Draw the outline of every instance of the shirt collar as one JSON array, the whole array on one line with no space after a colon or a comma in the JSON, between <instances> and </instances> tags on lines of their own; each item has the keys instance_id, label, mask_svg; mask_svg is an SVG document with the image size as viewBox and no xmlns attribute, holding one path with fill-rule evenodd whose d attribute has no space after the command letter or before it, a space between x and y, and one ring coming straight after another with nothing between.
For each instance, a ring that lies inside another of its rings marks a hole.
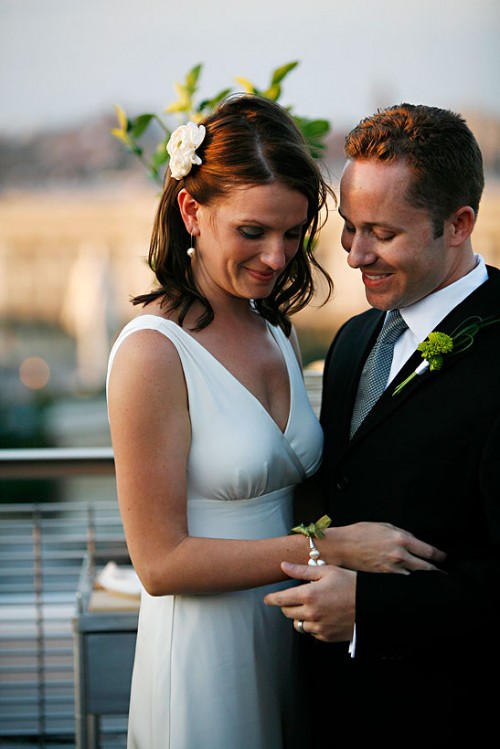
<instances>
[{"instance_id":1,"label":"shirt collar","mask_svg":"<svg viewBox=\"0 0 500 749\"><path fill-rule=\"evenodd\" d=\"M442 319L477 288L488 279L487 269L483 258L476 254L476 264L473 270L453 283L433 293L413 304L400 309L400 313L415 337L419 342L425 340L430 332L432 332Z\"/></svg>"}]
</instances>

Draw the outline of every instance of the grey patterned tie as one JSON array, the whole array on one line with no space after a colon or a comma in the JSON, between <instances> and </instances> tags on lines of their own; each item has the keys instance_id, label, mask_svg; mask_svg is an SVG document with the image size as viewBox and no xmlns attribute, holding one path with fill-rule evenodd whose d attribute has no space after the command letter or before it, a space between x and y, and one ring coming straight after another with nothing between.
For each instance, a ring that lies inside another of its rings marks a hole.
<instances>
[{"instance_id":1,"label":"grey patterned tie","mask_svg":"<svg viewBox=\"0 0 500 749\"><path fill-rule=\"evenodd\" d=\"M382 329L367 359L361 375L352 417L350 436L352 437L366 416L385 389L389 375L392 361L394 344L399 337L408 327L400 314L398 310L390 310L387 315Z\"/></svg>"}]
</instances>

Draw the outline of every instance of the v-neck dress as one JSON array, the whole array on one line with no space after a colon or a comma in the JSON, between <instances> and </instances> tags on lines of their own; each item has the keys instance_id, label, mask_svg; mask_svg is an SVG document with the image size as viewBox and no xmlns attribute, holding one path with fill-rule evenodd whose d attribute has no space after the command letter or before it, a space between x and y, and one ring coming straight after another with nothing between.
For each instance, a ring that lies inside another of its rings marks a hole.
<instances>
[{"instance_id":1,"label":"v-neck dress","mask_svg":"<svg viewBox=\"0 0 500 749\"><path fill-rule=\"evenodd\" d=\"M290 582L233 592L210 595L172 595L153 597L142 591L129 714L128 749L283 749L293 746L300 706L294 703L297 677L292 624L277 607L266 606L262 601L267 592L290 586ZM290 412L284 433L258 400L215 357L180 326L153 314L136 317L123 329L111 350L108 373L121 341L138 330L149 329L158 331L174 344L179 355L187 387L192 436L187 468L187 506L189 534L195 536L240 539L257 539L287 535L293 523L293 488L319 467L323 441L321 429L310 405L299 365L290 342L279 328L268 325L286 362L290 385Z\"/></svg>"}]
</instances>

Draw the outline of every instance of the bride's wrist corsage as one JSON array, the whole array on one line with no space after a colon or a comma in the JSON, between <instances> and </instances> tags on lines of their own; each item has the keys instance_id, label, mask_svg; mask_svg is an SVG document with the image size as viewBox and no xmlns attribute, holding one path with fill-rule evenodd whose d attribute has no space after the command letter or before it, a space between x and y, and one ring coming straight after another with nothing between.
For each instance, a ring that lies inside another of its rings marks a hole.
<instances>
[{"instance_id":1,"label":"bride's wrist corsage","mask_svg":"<svg viewBox=\"0 0 500 749\"><path fill-rule=\"evenodd\" d=\"M323 515L319 520L306 526L303 524L296 526L291 529L290 533L300 533L308 538L309 544L309 558L308 565L313 566L319 566L327 564L324 560L320 559L320 552L317 548L314 542L315 537L320 539L324 538L324 531L331 523L331 518L327 515Z\"/></svg>"}]
</instances>

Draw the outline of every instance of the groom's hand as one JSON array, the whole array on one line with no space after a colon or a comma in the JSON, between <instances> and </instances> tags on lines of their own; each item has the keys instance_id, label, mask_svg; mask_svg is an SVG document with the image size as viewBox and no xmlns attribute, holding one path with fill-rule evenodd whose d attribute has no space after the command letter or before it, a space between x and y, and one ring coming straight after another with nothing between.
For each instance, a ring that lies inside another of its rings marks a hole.
<instances>
[{"instance_id":1,"label":"groom's hand","mask_svg":"<svg viewBox=\"0 0 500 749\"><path fill-rule=\"evenodd\" d=\"M303 631L325 642L340 642L353 640L355 617L356 572L331 565L317 566L299 565L283 562L281 567L287 575L298 580L308 581L306 585L296 586L269 594L264 599L266 604L280 607L287 618L303 623Z\"/></svg>"}]
</instances>

